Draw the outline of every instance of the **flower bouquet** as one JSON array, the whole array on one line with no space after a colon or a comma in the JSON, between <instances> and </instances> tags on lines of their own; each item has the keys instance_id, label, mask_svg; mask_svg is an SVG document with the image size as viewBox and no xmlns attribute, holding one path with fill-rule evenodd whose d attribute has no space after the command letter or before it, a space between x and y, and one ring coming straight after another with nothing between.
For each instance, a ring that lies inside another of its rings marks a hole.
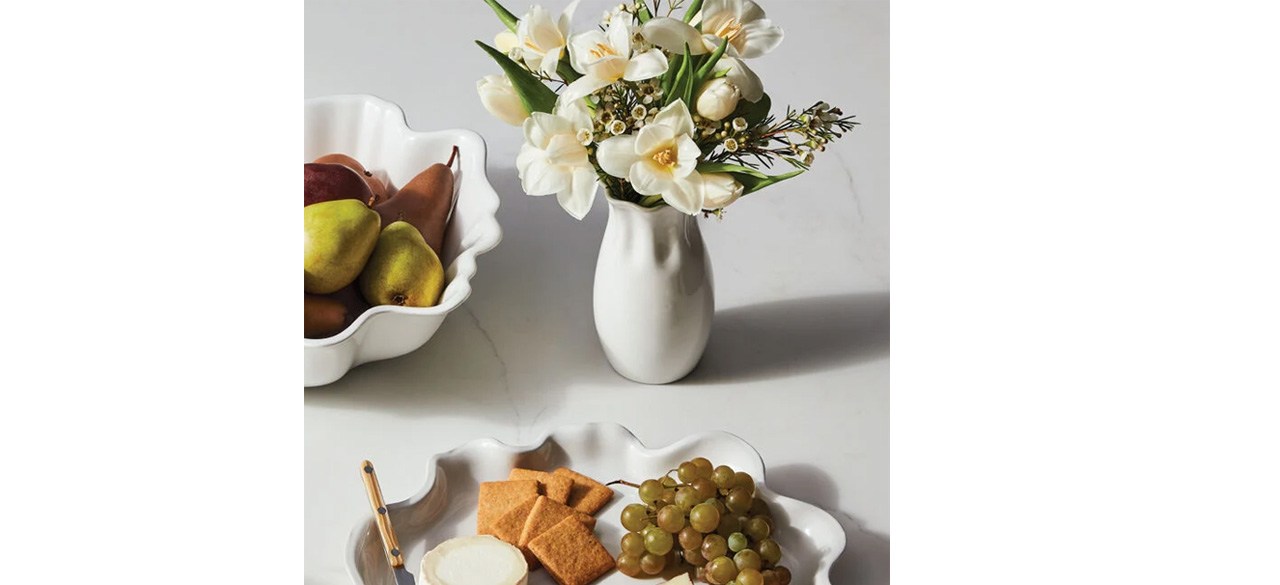
<instances>
[{"instance_id":1,"label":"flower bouquet","mask_svg":"<svg viewBox=\"0 0 1280 585\"><path fill-rule=\"evenodd\" d=\"M571 35L569 26L578 1L571 2L557 18L536 4L520 19L495 0L484 0L506 26L491 45L476 41L500 66L504 74L486 76L476 84L483 106L500 119L523 128L524 139L516 163L523 190L530 195L554 195L571 216L581 220L591 208L600 185L604 185L610 212L596 267L593 303L596 328L610 364L623 376L645 383L667 383L685 376L697 365L708 340L714 308L710 263L695 219L698 214L722 216L725 208L742 197L807 171L816 152L857 125L853 118L821 101L801 110L788 107L781 117L770 114L771 102L759 77L745 63L778 47L784 35L752 0L658 0L618 5L604 13L600 27ZM792 167L786 172L770 171L779 159Z\"/></svg>"}]
</instances>

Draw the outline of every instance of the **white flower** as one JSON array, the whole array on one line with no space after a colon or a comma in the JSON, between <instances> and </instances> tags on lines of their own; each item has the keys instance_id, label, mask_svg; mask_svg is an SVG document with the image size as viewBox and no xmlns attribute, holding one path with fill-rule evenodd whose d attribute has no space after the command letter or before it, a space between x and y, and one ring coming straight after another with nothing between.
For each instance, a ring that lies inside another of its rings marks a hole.
<instances>
[{"instance_id":1,"label":"white flower","mask_svg":"<svg viewBox=\"0 0 1280 585\"><path fill-rule=\"evenodd\" d=\"M717 71L728 70L724 78L733 83L741 92L742 98L752 103L758 102L764 95L763 85L759 77L740 60L726 53L715 67Z\"/></svg>"},{"instance_id":2,"label":"white flower","mask_svg":"<svg viewBox=\"0 0 1280 585\"><path fill-rule=\"evenodd\" d=\"M702 176L696 171L697 160L702 154L691 136L694 126L684 101L676 101L657 113L652 122L644 125L636 134L611 137L600 143L596 155L602 170L613 176L626 179L637 193L645 195L660 195L671 207L688 214L696 214L702 209L704 196Z\"/></svg>"},{"instance_id":3,"label":"white flower","mask_svg":"<svg viewBox=\"0 0 1280 585\"><path fill-rule=\"evenodd\" d=\"M632 53L632 33L630 20L623 18L612 19L605 32L594 30L573 36L570 40L569 50L571 65L584 76L569 85L562 93L573 99L586 96L619 80L639 81L659 76L667 70L668 62L661 50L653 49L636 54Z\"/></svg>"},{"instance_id":4,"label":"white flower","mask_svg":"<svg viewBox=\"0 0 1280 585\"><path fill-rule=\"evenodd\" d=\"M687 43L691 54L701 54L714 51L723 39L730 41L726 53L739 58L755 58L763 55L775 48L784 39L782 30L765 17L764 11L751 0L708 0L703 4L700 14L699 28L675 18L666 17L652 18L644 24L642 31L646 39L668 51L682 54Z\"/></svg>"},{"instance_id":5,"label":"white flower","mask_svg":"<svg viewBox=\"0 0 1280 585\"><path fill-rule=\"evenodd\" d=\"M708 33L703 33L694 27L678 19L664 17L651 19L644 24L642 30L646 40L670 52L682 54L687 43L691 54L703 54L714 52L722 41L721 37ZM757 75L743 63L733 40L732 38L725 52L715 67L715 71L728 71L724 77L733 83L740 90L742 98L754 103L760 100L764 92L762 83ZM778 40L782 39L779 29Z\"/></svg>"},{"instance_id":6,"label":"white flower","mask_svg":"<svg viewBox=\"0 0 1280 585\"><path fill-rule=\"evenodd\" d=\"M578 128L575 120L561 115L535 112L523 123L525 142L522 146L516 162L523 189L528 195L547 195L555 193L560 204L568 213L577 219L582 219L590 209L595 197L598 182L595 169L589 160L586 148L577 138ZM577 107L571 104L565 105L569 108Z\"/></svg>"},{"instance_id":7,"label":"white flower","mask_svg":"<svg viewBox=\"0 0 1280 585\"><path fill-rule=\"evenodd\" d=\"M736 108L741 97L741 92L732 82L725 78L715 78L705 81L699 89L695 99L696 109L698 114L712 121L719 121L730 115Z\"/></svg>"},{"instance_id":8,"label":"white flower","mask_svg":"<svg viewBox=\"0 0 1280 585\"><path fill-rule=\"evenodd\" d=\"M568 120L574 129L575 136L581 144L588 145L592 142L594 127L591 110L583 99L569 100L560 95L557 99L554 110L554 114Z\"/></svg>"},{"instance_id":9,"label":"white flower","mask_svg":"<svg viewBox=\"0 0 1280 585\"><path fill-rule=\"evenodd\" d=\"M508 124L520 126L529 114L510 81L505 75L488 75L477 81L476 88L483 106L493 115Z\"/></svg>"},{"instance_id":10,"label":"white flower","mask_svg":"<svg viewBox=\"0 0 1280 585\"><path fill-rule=\"evenodd\" d=\"M704 203L705 209L722 209L739 199L743 193L743 185L733 178L729 173L702 173L705 193Z\"/></svg>"},{"instance_id":11,"label":"white flower","mask_svg":"<svg viewBox=\"0 0 1280 585\"><path fill-rule=\"evenodd\" d=\"M550 14L540 5L531 6L530 10L519 22L516 32L516 41L522 57L528 67L549 76L554 75L567 43L571 19L579 0L573 0L564 10L557 21L553 22ZM499 33L499 39L494 40L499 43L498 49L503 50L502 45L510 40Z\"/></svg>"}]
</instances>

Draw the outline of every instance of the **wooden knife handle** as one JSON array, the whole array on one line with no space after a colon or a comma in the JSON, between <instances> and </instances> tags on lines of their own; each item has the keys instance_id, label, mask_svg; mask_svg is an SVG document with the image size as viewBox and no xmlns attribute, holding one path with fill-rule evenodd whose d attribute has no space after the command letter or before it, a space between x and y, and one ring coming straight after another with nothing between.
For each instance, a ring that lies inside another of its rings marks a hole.
<instances>
[{"instance_id":1,"label":"wooden knife handle","mask_svg":"<svg viewBox=\"0 0 1280 585\"><path fill-rule=\"evenodd\" d=\"M403 555L391 522L372 463L366 459L361 465L361 473L382 541L387 555L392 568L402 567L404 563Z\"/></svg>"}]
</instances>

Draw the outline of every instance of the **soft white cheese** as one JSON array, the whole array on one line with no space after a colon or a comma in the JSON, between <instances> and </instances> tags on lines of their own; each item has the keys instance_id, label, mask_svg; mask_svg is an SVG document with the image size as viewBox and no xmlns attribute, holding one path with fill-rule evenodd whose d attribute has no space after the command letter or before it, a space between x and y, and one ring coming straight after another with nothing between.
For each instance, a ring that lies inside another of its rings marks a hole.
<instances>
[{"instance_id":1,"label":"soft white cheese","mask_svg":"<svg viewBox=\"0 0 1280 585\"><path fill-rule=\"evenodd\" d=\"M528 565L519 549L492 536L479 535L454 538L441 543L423 557L420 581L421 585L527 585Z\"/></svg>"},{"instance_id":2,"label":"soft white cheese","mask_svg":"<svg viewBox=\"0 0 1280 585\"><path fill-rule=\"evenodd\" d=\"M669 580L661 585L693 585L692 581L688 574L681 574Z\"/></svg>"}]
</instances>

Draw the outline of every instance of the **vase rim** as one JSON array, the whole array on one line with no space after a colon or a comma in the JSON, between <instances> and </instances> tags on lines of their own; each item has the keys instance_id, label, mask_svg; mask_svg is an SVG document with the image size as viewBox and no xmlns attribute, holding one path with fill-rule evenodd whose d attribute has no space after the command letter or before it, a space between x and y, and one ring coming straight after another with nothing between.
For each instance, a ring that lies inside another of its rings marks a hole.
<instances>
[{"instance_id":1,"label":"vase rim","mask_svg":"<svg viewBox=\"0 0 1280 585\"><path fill-rule=\"evenodd\" d=\"M628 207L636 211L643 213L659 213L665 208L675 212L681 215L685 215L669 205L662 205L654 207L645 207L633 202L615 198L606 194L606 199L610 205L616 205L622 207Z\"/></svg>"}]
</instances>

